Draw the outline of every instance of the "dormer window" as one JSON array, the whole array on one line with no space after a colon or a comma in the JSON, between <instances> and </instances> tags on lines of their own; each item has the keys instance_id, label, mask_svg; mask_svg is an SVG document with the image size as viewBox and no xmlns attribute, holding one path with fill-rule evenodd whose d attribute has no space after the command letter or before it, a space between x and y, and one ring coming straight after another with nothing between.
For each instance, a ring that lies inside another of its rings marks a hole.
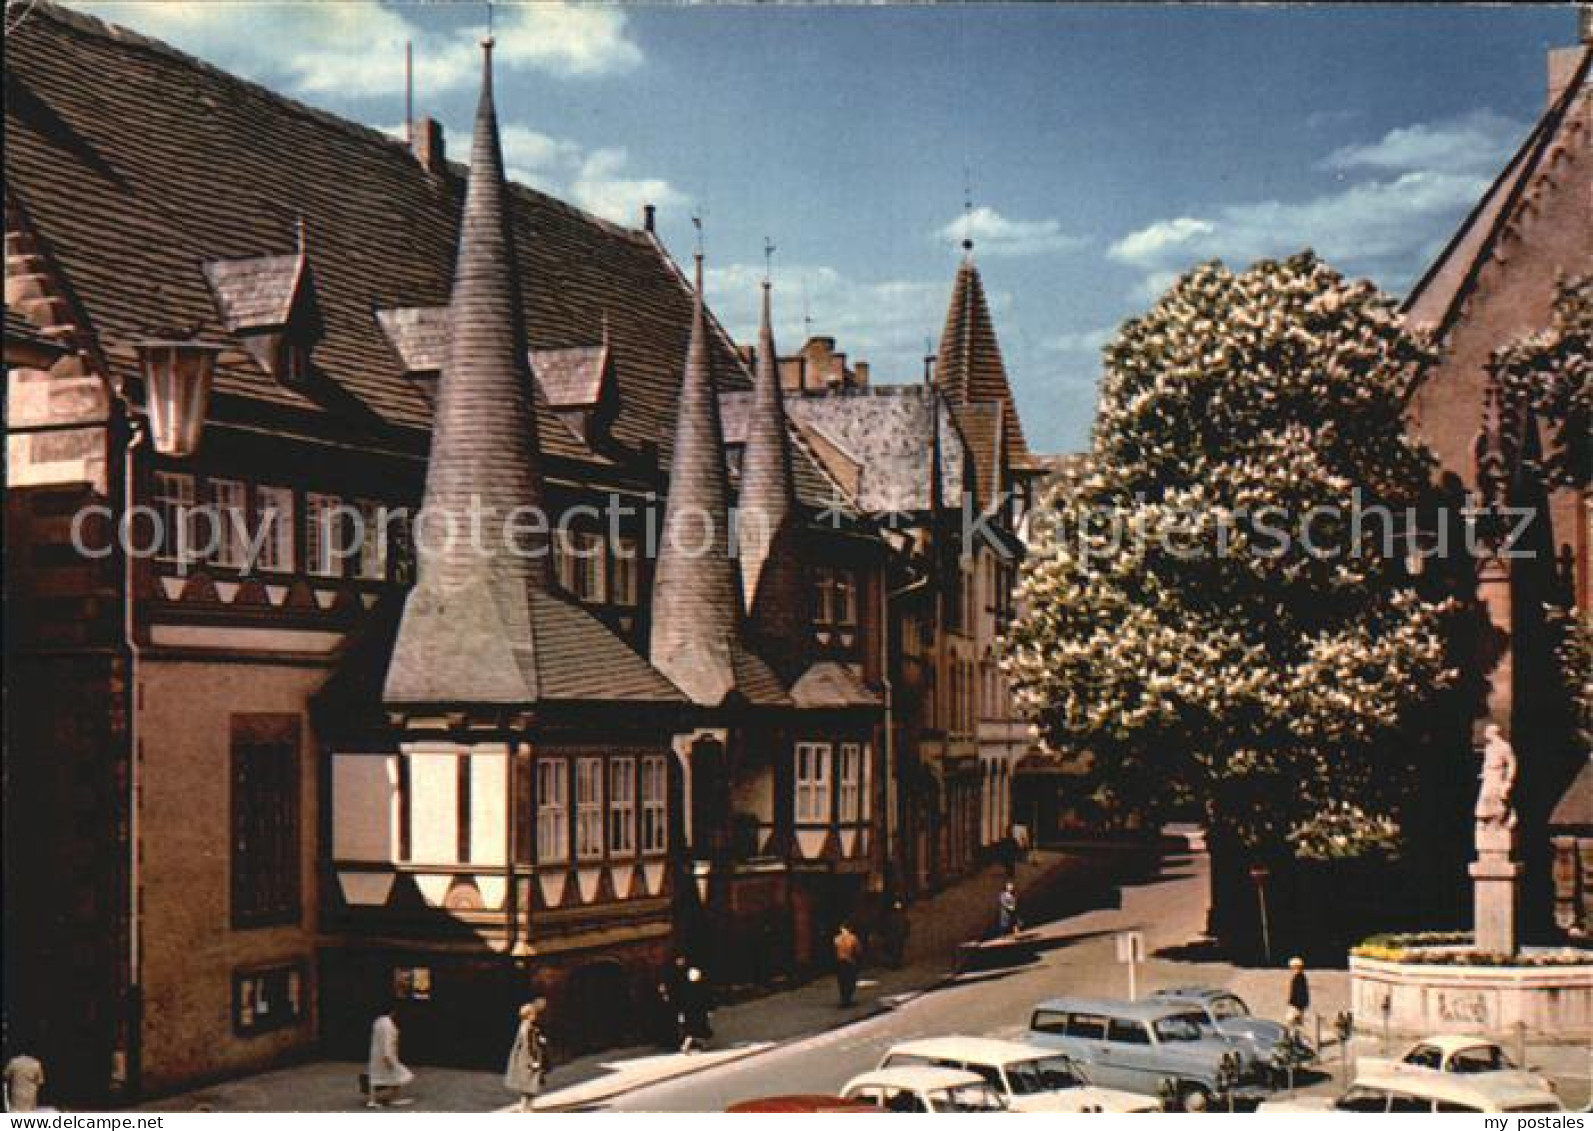
<instances>
[{"instance_id":1,"label":"dormer window","mask_svg":"<svg viewBox=\"0 0 1593 1131\"><path fill-rule=\"evenodd\" d=\"M301 251L295 254L206 262L204 272L223 323L266 373L286 387L304 393L315 380L311 352L323 331L307 256Z\"/></svg>"}]
</instances>

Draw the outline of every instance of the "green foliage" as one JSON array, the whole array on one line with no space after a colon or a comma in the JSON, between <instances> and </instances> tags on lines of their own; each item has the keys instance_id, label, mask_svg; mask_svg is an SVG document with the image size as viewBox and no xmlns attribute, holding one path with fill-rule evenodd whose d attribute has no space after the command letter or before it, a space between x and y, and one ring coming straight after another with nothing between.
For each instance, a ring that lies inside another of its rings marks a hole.
<instances>
[{"instance_id":1,"label":"green foliage","mask_svg":"<svg viewBox=\"0 0 1593 1131\"><path fill-rule=\"evenodd\" d=\"M1350 856L1395 844L1399 804L1414 780L1419 745L1407 740L1412 719L1451 678L1442 653L1447 608L1418 599L1375 507L1400 515L1419 504L1429 481L1432 458L1405 430L1404 404L1432 357L1427 346L1405 329L1392 301L1367 282L1349 283L1310 254L1233 273L1218 263L1200 266L1179 280L1146 316L1126 323L1105 350L1101 403L1089 468L1057 490L1036 515L1020 590L1023 613L1005 640L1003 663L1021 703L1053 749L1091 754L1095 772L1119 804L1134 804L1152 818L1197 803L1252 848L1315 858ZM1349 517L1357 501L1365 522ZM1297 536L1309 521L1310 544Z\"/></svg>"}]
</instances>

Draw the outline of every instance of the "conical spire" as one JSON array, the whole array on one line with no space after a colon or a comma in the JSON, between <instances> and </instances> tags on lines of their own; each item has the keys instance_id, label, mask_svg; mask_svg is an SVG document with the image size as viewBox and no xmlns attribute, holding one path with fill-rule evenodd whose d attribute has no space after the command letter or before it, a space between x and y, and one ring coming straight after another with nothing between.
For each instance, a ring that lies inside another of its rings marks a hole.
<instances>
[{"instance_id":1,"label":"conical spire","mask_svg":"<svg viewBox=\"0 0 1593 1131\"><path fill-rule=\"evenodd\" d=\"M680 392L666 508L654 579L650 642L650 662L699 705L719 705L735 686L741 610L739 575L730 551L728 494L722 424L708 341L702 279L702 255L697 254L694 307L684 377Z\"/></svg>"},{"instance_id":2,"label":"conical spire","mask_svg":"<svg viewBox=\"0 0 1593 1131\"><path fill-rule=\"evenodd\" d=\"M416 532L418 581L408 598L387 677L385 697L389 702L533 702L539 698L533 627L533 600L548 589L547 536L520 539L512 549L497 539L509 511L542 503L538 446L500 142L493 97L490 38L484 41L483 72L449 313L450 341L438 386L422 520ZM467 534L473 507L481 512L487 537L476 541Z\"/></svg>"},{"instance_id":3,"label":"conical spire","mask_svg":"<svg viewBox=\"0 0 1593 1131\"><path fill-rule=\"evenodd\" d=\"M752 400L741 470L737 515L738 553L745 597L749 611L758 605L760 581L776 543L791 522L797 509L789 439L772 326L770 282L763 283L762 312Z\"/></svg>"},{"instance_id":4,"label":"conical spire","mask_svg":"<svg viewBox=\"0 0 1593 1131\"><path fill-rule=\"evenodd\" d=\"M957 273L937 356L936 383L953 406L992 401L1001 404L1009 451L1014 459L1026 458L1027 450L979 271L972 254L971 241L965 241L965 252Z\"/></svg>"}]
</instances>

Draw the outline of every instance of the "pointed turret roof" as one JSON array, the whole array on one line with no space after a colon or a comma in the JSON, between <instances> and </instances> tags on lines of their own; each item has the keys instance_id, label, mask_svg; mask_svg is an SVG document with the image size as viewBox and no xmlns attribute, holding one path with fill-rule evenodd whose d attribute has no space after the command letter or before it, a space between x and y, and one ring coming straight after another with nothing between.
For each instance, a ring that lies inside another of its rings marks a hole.
<instances>
[{"instance_id":1,"label":"pointed turret roof","mask_svg":"<svg viewBox=\"0 0 1593 1131\"><path fill-rule=\"evenodd\" d=\"M789 435L772 328L770 282L763 282L762 312L753 389L741 466L737 516L738 554L745 600L749 611L757 606L760 582L776 541L795 518L796 500Z\"/></svg>"},{"instance_id":2,"label":"pointed turret roof","mask_svg":"<svg viewBox=\"0 0 1593 1131\"><path fill-rule=\"evenodd\" d=\"M666 508L654 578L650 644L650 661L699 705L718 706L734 691L757 703L789 701L771 671L741 645L742 603L739 572L731 551L729 527L729 490L724 459L723 429L708 340L702 285L702 256L696 260L696 293L683 382L680 391Z\"/></svg>"},{"instance_id":3,"label":"pointed turret roof","mask_svg":"<svg viewBox=\"0 0 1593 1131\"><path fill-rule=\"evenodd\" d=\"M507 515L519 507L542 508L540 456L493 91L490 40L484 41L483 75L449 311L450 334L438 390L424 498L424 518L417 530L417 582L405 603L385 681L384 700L390 704L532 704L551 699L679 699L671 686L588 614L550 592L547 528L519 536L512 547L499 538ZM463 535L472 514L480 512L486 537L480 541ZM584 669L589 689L573 676ZM582 667L568 670L573 651Z\"/></svg>"},{"instance_id":4,"label":"pointed turret roof","mask_svg":"<svg viewBox=\"0 0 1593 1131\"><path fill-rule=\"evenodd\" d=\"M1030 459L979 271L973 257L970 243L965 242L965 253L957 273L936 360L936 384L952 406L986 403L1000 404L1009 460L1013 466L1027 467ZM986 475L987 453L978 453L981 474Z\"/></svg>"}]
</instances>

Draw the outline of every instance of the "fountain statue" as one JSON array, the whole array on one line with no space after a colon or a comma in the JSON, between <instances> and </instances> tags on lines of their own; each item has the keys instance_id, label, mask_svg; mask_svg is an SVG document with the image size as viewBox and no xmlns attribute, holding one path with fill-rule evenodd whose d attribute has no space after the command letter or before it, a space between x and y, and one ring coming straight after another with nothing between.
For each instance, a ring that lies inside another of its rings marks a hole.
<instances>
[{"instance_id":1,"label":"fountain statue","mask_svg":"<svg viewBox=\"0 0 1593 1131\"><path fill-rule=\"evenodd\" d=\"M1487 725L1484 735L1481 780L1475 811L1474 841L1478 858L1468 869L1474 881L1475 945L1480 952L1510 956L1516 953L1516 926L1522 866L1514 859L1517 845L1517 817L1511 802L1517 774L1517 761L1513 749L1496 724Z\"/></svg>"}]
</instances>

